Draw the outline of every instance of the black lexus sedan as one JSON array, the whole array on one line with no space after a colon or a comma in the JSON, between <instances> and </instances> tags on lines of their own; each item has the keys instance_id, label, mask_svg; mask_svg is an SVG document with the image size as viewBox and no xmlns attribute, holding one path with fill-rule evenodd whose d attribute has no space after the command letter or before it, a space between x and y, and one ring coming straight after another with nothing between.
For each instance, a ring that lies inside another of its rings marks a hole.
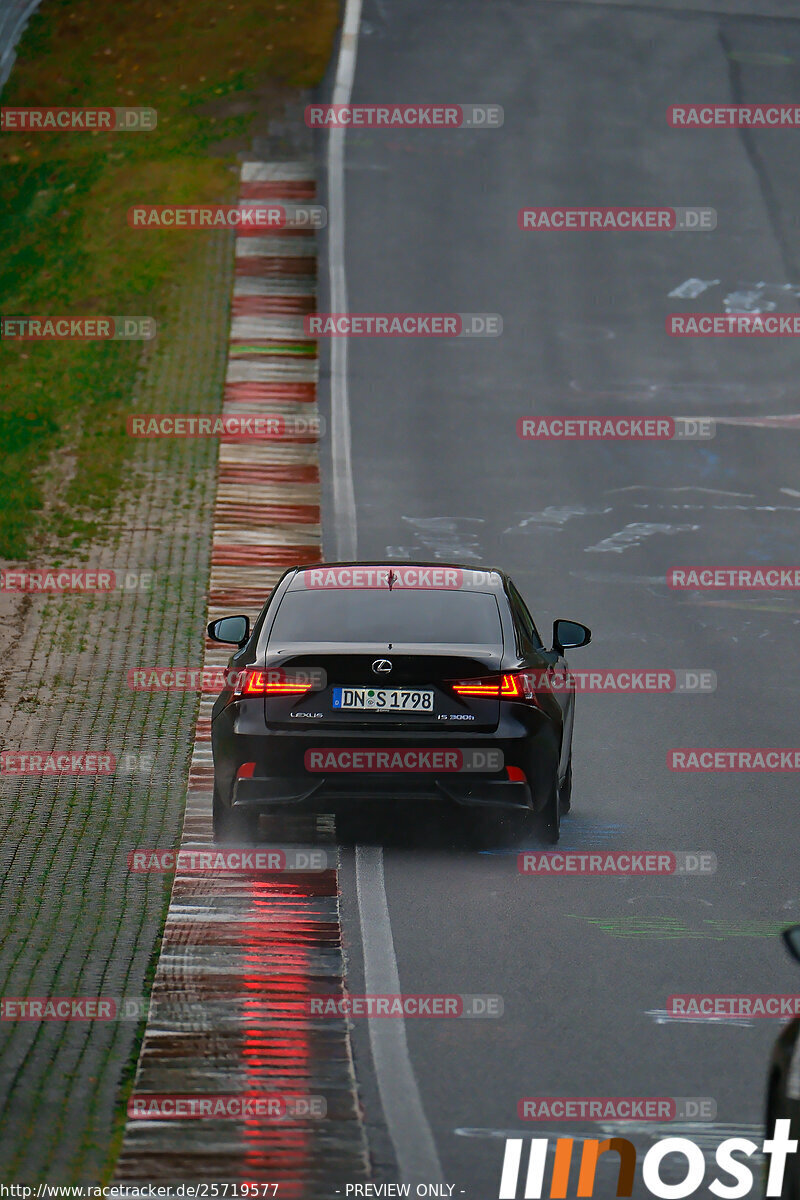
<instances>
[{"instance_id":1,"label":"black lexus sedan","mask_svg":"<svg viewBox=\"0 0 800 1200\"><path fill-rule=\"evenodd\" d=\"M570 808L574 688L562 651L589 643L592 634L584 625L563 618L554 622L551 649L545 647L527 606L511 580L500 570L421 562L383 563L361 562L290 568L279 580L252 628L245 616L228 616L208 625L210 639L238 646L230 661L227 685L213 707L214 837L253 832L253 817L295 805L323 811L334 802L355 799L435 801L481 810L519 837L536 830L549 842L558 841L561 815Z\"/></svg>"},{"instance_id":2,"label":"black lexus sedan","mask_svg":"<svg viewBox=\"0 0 800 1200\"><path fill-rule=\"evenodd\" d=\"M800 1017L793 1017L783 1028L773 1048L768 1077L766 1123L768 1138L773 1135L776 1119L790 1119L790 1137L800 1142ZM782 1200L800 1200L800 1153L791 1153L787 1158L781 1193ZM794 959L800 962L800 924L783 930L782 936L785 946Z\"/></svg>"}]
</instances>

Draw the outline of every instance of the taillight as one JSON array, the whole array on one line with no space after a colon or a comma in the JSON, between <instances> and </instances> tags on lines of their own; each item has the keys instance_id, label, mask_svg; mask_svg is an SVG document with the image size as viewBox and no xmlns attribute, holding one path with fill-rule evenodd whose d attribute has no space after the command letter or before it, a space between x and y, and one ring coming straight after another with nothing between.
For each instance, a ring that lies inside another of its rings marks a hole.
<instances>
[{"instance_id":1,"label":"taillight","mask_svg":"<svg viewBox=\"0 0 800 1200\"><path fill-rule=\"evenodd\" d=\"M524 703L538 704L534 689L535 677L534 673L522 672L520 673L508 673L501 676L491 676L480 679L458 681L450 684L454 693L461 696L511 699Z\"/></svg>"},{"instance_id":2,"label":"taillight","mask_svg":"<svg viewBox=\"0 0 800 1200\"><path fill-rule=\"evenodd\" d=\"M486 677L488 678L459 681L451 684L452 689L457 695L468 696L498 697L500 693L500 681L498 677Z\"/></svg>"},{"instance_id":3,"label":"taillight","mask_svg":"<svg viewBox=\"0 0 800 1200\"><path fill-rule=\"evenodd\" d=\"M248 697L259 696L277 696L300 695L312 690L312 681L301 681L291 677L276 669L268 670L246 669L237 689L239 695Z\"/></svg>"}]
</instances>

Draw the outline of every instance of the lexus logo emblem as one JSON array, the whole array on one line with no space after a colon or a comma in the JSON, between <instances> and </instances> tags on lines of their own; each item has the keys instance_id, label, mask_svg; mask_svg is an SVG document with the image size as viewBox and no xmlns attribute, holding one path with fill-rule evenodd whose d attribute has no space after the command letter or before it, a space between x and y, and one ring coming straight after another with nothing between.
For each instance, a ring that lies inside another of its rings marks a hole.
<instances>
[{"instance_id":1,"label":"lexus logo emblem","mask_svg":"<svg viewBox=\"0 0 800 1200\"><path fill-rule=\"evenodd\" d=\"M392 670L392 662L386 659L377 659L372 664L372 669L375 674L389 674Z\"/></svg>"}]
</instances>

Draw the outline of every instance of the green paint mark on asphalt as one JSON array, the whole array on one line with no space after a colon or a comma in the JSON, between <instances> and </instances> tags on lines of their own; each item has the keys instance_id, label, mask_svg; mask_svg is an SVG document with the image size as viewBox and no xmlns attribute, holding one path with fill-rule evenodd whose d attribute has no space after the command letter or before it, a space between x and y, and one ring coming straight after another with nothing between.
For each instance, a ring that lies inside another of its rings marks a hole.
<instances>
[{"instance_id":1,"label":"green paint mark on asphalt","mask_svg":"<svg viewBox=\"0 0 800 1200\"><path fill-rule=\"evenodd\" d=\"M664 916L656 917L633 916L607 917L589 917L578 914L568 914L574 919L586 921L609 935L617 938L674 940L683 938L720 941L734 938L777 937L785 926L785 922L753 919L738 922L721 919L704 919L699 925L691 925L681 918Z\"/></svg>"},{"instance_id":2,"label":"green paint mark on asphalt","mask_svg":"<svg viewBox=\"0 0 800 1200\"><path fill-rule=\"evenodd\" d=\"M786 55L767 52L751 51L732 51L727 55L730 60L753 66L776 67L793 65L793 59Z\"/></svg>"}]
</instances>

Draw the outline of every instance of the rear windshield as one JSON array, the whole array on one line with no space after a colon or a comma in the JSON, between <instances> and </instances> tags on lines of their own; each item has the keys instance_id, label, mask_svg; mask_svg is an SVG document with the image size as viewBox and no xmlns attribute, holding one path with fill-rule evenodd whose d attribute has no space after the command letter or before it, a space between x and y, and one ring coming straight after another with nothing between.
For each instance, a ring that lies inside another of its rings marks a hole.
<instances>
[{"instance_id":1,"label":"rear windshield","mask_svg":"<svg viewBox=\"0 0 800 1200\"><path fill-rule=\"evenodd\" d=\"M270 636L271 644L300 642L459 643L497 646L502 644L502 629L496 600L490 593L435 590L387 589L344 589L288 591L281 602Z\"/></svg>"}]
</instances>

